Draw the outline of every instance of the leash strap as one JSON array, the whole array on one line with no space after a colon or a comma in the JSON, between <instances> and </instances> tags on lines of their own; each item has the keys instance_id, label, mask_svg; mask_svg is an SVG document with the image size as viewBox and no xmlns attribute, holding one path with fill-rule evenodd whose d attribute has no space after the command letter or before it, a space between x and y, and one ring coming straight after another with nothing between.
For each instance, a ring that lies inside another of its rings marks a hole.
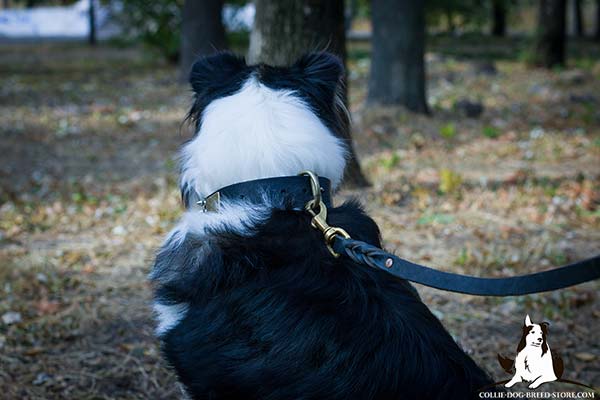
<instances>
[{"instance_id":1,"label":"leash strap","mask_svg":"<svg viewBox=\"0 0 600 400\"><path fill-rule=\"evenodd\" d=\"M333 239L331 246L336 253L346 255L355 262L383 270L399 278L443 290L473 295L486 296L515 296L549 291L565 288L600 278L600 255L564 266L550 270L519 276L503 278L483 278L441 271L408 261L364 242L336 235Z\"/></svg>"},{"instance_id":2,"label":"leash strap","mask_svg":"<svg viewBox=\"0 0 600 400\"><path fill-rule=\"evenodd\" d=\"M327 206L321 199L321 190L318 176L310 171L302 171L300 175L310 177L313 199L307 202L305 206L306 211L312 216L311 225L323 233L326 246L334 257L345 255L357 263L383 270L402 279L443 290L467 294L485 296L515 296L550 291L568 287L600 278L600 255L568 265L550 270L520 276L501 278L483 278L441 271L405 260L367 243L353 239L342 228L331 226L327 223Z\"/></svg>"}]
</instances>

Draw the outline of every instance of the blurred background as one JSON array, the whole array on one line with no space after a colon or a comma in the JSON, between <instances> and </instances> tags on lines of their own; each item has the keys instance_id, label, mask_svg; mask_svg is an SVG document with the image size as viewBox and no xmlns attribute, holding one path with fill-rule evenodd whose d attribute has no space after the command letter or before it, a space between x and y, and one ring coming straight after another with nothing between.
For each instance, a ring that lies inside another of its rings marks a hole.
<instances>
[{"instance_id":1,"label":"blurred background","mask_svg":"<svg viewBox=\"0 0 600 400\"><path fill-rule=\"evenodd\" d=\"M185 81L193 58L227 48L253 61L284 65L308 50L329 50L339 55L347 65L346 100L353 119L350 142L354 149L345 183L335 202L357 196L381 227L386 248L413 261L456 272L489 276L505 276L547 269L599 253L600 236L600 1L584 0L330 0L185 1L181 0L0 1L0 304L0 399L174 399L179 397L172 375L161 360L153 329L146 278L155 250L182 213L177 186L177 150L194 132L182 122L191 103L191 92ZM571 289L514 298L482 298L448 293L417 286L423 298L465 350L498 380L507 378L496 361L496 353L513 354L525 313L552 323L549 341L565 360L565 377L600 387L598 283L588 283Z\"/></svg>"}]
</instances>

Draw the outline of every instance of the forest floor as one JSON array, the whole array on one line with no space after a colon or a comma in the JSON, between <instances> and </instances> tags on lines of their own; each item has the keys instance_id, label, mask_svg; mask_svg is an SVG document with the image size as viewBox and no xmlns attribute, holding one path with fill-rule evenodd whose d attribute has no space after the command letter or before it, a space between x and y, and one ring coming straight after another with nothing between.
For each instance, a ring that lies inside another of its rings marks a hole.
<instances>
[{"instance_id":1,"label":"forest floor","mask_svg":"<svg viewBox=\"0 0 600 400\"><path fill-rule=\"evenodd\" d=\"M177 71L139 50L102 46L93 50L77 44L0 47L0 176L0 399L177 399L174 377L162 363L153 330L149 288L146 279L155 250L182 212L177 187L176 150L191 134L182 122L191 98L188 88L177 83ZM541 270L598 254L600 241L600 47L588 44L574 57L566 69L547 71L526 68L514 54L513 42L488 43L485 37L473 43L448 40L435 43L427 55L431 117L420 116L395 108L364 109L369 52L359 46L350 51L350 86L356 148L371 188L341 191L336 201L357 195L381 227L387 248L406 258L446 270L477 275L504 276ZM496 353L514 355L524 316L551 322L549 341L565 361L565 377L600 387L600 302L597 282L555 292L512 298L484 298L447 293L418 286L419 293L464 349L498 380L509 378L496 362ZM486 50L486 63L477 59Z\"/></svg>"}]
</instances>

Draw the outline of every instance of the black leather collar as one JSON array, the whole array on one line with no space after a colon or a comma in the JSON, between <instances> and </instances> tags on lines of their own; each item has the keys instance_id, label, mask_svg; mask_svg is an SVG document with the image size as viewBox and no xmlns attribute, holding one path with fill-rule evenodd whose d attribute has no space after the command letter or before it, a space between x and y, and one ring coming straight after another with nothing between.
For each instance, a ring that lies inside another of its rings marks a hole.
<instances>
[{"instance_id":1,"label":"black leather collar","mask_svg":"<svg viewBox=\"0 0 600 400\"><path fill-rule=\"evenodd\" d=\"M313 199L310 177L297 175L299 176L291 176L268 178L242 182L227 186L220 189L203 199L194 194L187 197L186 209L199 209L205 212L218 211L221 202L243 202L253 204L265 204L265 199L276 200L279 204L298 209L303 209L308 201ZM331 207L331 182L328 178L319 177L322 200L327 207Z\"/></svg>"}]
</instances>

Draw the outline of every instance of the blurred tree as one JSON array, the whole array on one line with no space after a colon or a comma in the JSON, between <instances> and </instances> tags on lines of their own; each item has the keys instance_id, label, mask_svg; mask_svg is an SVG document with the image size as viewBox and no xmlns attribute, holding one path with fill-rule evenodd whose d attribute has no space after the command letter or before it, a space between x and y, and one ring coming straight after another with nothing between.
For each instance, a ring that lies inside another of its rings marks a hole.
<instances>
[{"instance_id":1,"label":"blurred tree","mask_svg":"<svg viewBox=\"0 0 600 400\"><path fill-rule=\"evenodd\" d=\"M125 34L132 38L141 40L147 45L157 50L170 62L175 63L179 60L181 25L181 11L183 4L183 0L156 0L152 1L140 0L122 0L122 9L118 16L121 21L121 26L125 27Z\"/></svg>"},{"instance_id":2,"label":"blurred tree","mask_svg":"<svg viewBox=\"0 0 600 400\"><path fill-rule=\"evenodd\" d=\"M368 88L368 103L402 105L415 112L424 113L428 112L425 93L425 71L424 58L425 36L425 22L424 5L421 0L372 0L372 22L373 26L371 71Z\"/></svg>"},{"instance_id":3,"label":"blurred tree","mask_svg":"<svg viewBox=\"0 0 600 400\"><path fill-rule=\"evenodd\" d=\"M565 38L566 34L566 0L539 0L538 26L535 39L533 59L534 64L542 67L549 68L565 64L565 52L566 42Z\"/></svg>"},{"instance_id":4,"label":"blurred tree","mask_svg":"<svg viewBox=\"0 0 600 400\"><path fill-rule=\"evenodd\" d=\"M254 28L251 33L249 55L249 62L263 62L273 65L288 65L310 50L326 49L346 60L345 35L344 0L321 1L317 0L255 0L256 12Z\"/></svg>"},{"instance_id":5,"label":"blurred tree","mask_svg":"<svg viewBox=\"0 0 600 400\"><path fill-rule=\"evenodd\" d=\"M595 35L596 40L600 41L600 0L596 0L596 18L595 25L596 23L595 30Z\"/></svg>"},{"instance_id":6,"label":"blurred tree","mask_svg":"<svg viewBox=\"0 0 600 400\"><path fill-rule=\"evenodd\" d=\"M488 21L489 16L488 7L485 7L483 0L427 0L425 3L425 9L427 24L433 26L445 26L447 32L454 33L459 28L463 30L467 28L473 28L480 29L484 23ZM503 2L508 0L499 0Z\"/></svg>"},{"instance_id":7,"label":"blurred tree","mask_svg":"<svg viewBox=\"0 0 600 400\"><path fill-rule=\"evenodd\" d=\"M344 0L255 0L256 9L254 26L250 38L248 58L251 63L261 62L273 65L289 65L302 55L309 51L325 49L339 56L345 64L346 58L345 29ZM344 184L351 186L364 186L368 184L360 168L352 143L350 132L350 121L346 120L347 128L343 132L348 134L344 138L350 150L350 155L345 173ZM346 97L344 92L344 102Z\"/></svg>"},{"instance_id":8,"label":"blurred tree","mask_svg":"<svg viewBox=\"0 0 600 400\"><path fill-rule=\"evenodd\" d=\"M572 0L573 14L574 29L574 33L576 37L584 37L584 24L582 16L581 0Z\"/></svg>"},{"instance_id":9,"label":"blurred tree","mask_svg":"<svg viewBox=\"0 0 600 400\"><path fill-rule=\"evenodd\" d=\"M222 16L223 0L186 0L183 7L182 14L181 47L180 67L182 81L187 81L190 68L197 56L206 55L226 48L226 41L225 30L222 21Z\"/></svg>"},{"instance_id":10,"label":"blurred tree","mask_svg":"<svg viewBox=\"0 0 600 400\"><path fill-rule=\"evenodd\" d=\"M492 27L491 31L492 35L502 37L506 35L506 17L508 5L506 0L492 0Z\"/></svg>"},{"instance_id":11,"label":"blurred tree","mask_svg":"<svg viewBox=\"0 0 600 400\"><path fill-rule=\"evenodd\" d=\"M89 10L88 8L89 16L89 34L88 41L91 46L95 46L96 44L96 34L95 11L95 0L89 0Z\"/></svg>"},{"instance_id":12,"label":"blurred tree","mask_svg":"<svg viewBox=\"0 0 600 400\"><path fill-rule=\"evenodd\" d=\"M345 30L348 31L352 29L352 25L354 18L355 18L358 11L358 0L348 0L346 9L345 14Z\"/></svg>"}]
</instances>

